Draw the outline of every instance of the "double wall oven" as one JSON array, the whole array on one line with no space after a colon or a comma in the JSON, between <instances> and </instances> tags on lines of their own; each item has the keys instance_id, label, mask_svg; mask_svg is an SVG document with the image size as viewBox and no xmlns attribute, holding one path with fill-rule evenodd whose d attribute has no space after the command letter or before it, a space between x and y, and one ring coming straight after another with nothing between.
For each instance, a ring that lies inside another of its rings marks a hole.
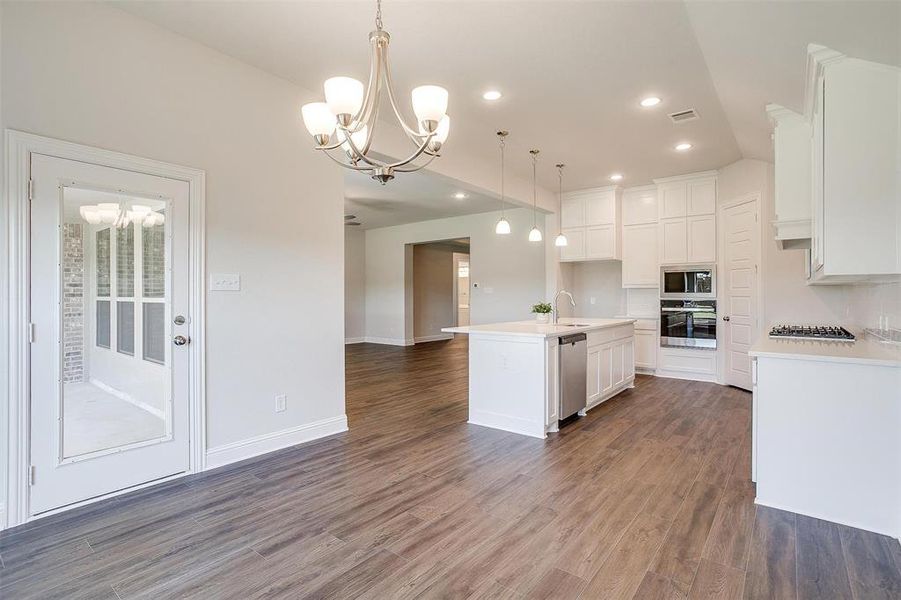
<instances>
[{"instance_id":1,"label":"double wall oven","mask_svg":"<svg viewBox=\"0 0 901 600\"><path fill-rule=\"evenodd\" d=\"M685 266L665 266L661 268L660 346L716 349L716 286L714 265L689 265Z\"/></svg>"}]
</instances>

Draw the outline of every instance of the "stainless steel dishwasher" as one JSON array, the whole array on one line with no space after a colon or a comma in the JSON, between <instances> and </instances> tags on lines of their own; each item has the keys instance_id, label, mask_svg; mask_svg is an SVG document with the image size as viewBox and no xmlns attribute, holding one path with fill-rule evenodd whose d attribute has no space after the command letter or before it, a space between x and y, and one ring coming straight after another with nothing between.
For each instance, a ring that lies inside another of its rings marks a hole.
<instances>
[{"instance_id":1,"label":"stainless steel dishwasher","mask_svg":"<svg viewBox=\"0 0 901 600\"><path fill-rule=\"evenodd\" d=\"M562 420L584 409L587 403L587 393L586 389L587 375L587 337L585 332L559 337L559 403L558 418Z\"/></svg>"}]
</instances>

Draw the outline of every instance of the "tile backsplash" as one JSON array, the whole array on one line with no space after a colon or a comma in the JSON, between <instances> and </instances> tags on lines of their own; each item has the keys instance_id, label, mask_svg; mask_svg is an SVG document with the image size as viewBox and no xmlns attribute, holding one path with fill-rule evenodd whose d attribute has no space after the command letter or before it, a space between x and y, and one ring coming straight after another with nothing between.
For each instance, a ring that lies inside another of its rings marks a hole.
<instances>
[{"instance_id":1,"label":"tile backsplash","mask_svg":"<svg viewBox=\"0 0 901 600\"><path fill-rule=\"evenodd\" d=\"M901 329L901 282L879 284L857 285L851 287L849 298L850 316L854 325L861 328L888 328Z\"/></svg>"}]
</instances>

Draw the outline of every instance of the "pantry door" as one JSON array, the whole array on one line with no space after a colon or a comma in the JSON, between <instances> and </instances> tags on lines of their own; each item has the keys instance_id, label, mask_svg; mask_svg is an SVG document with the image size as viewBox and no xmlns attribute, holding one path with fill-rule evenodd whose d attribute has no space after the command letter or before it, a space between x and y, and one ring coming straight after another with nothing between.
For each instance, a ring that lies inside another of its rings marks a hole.
<instances>
[{"instance_id":1,"label":"pantry door","mask_svg":"<svg viewBox=\"0 0 901 600\"><path fill-rule=\"evenodd\" d=\"M31 154L32 189L30 211L30 487L28 512L32 516L188 471L189 467L189 255L188 248L189 182L39 154Z\"/></svg>"}]
</instances>

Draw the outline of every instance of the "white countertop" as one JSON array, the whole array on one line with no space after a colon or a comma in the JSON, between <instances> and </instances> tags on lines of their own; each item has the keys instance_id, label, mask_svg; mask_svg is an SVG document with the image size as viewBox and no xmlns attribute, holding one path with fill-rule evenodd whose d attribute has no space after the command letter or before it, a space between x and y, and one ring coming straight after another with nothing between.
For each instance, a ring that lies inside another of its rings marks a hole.
<instances>
[{"instance_id":1,"label":"white countertop","mask_svg":"<svg viewBox=\"0 0 901 600\"><path fill-rule=\"evenodd\" d=\"M854 331L856 339L853 343L777 338L771 338L763 331L756 342L749 351L749 355L764 357L864 364L895 367L901 367L901 347L865 338L863 332Z\"/></svg>"},{"instance_id":2,"label":"white countertop","mask_svg":"<svg viewBox=\"0 0 901 600\"><path fill-rule=\"evenodd\" d=\"M444 328L440 331L450 333L475 334L487 334L549 338L630 324L634 323L635 319L628 318L618 319L576 318L560 318L558 324L540 324L534 320ZM579 327L565 326L561 324L579 324Z\"/></svg>"}]
</instances>

